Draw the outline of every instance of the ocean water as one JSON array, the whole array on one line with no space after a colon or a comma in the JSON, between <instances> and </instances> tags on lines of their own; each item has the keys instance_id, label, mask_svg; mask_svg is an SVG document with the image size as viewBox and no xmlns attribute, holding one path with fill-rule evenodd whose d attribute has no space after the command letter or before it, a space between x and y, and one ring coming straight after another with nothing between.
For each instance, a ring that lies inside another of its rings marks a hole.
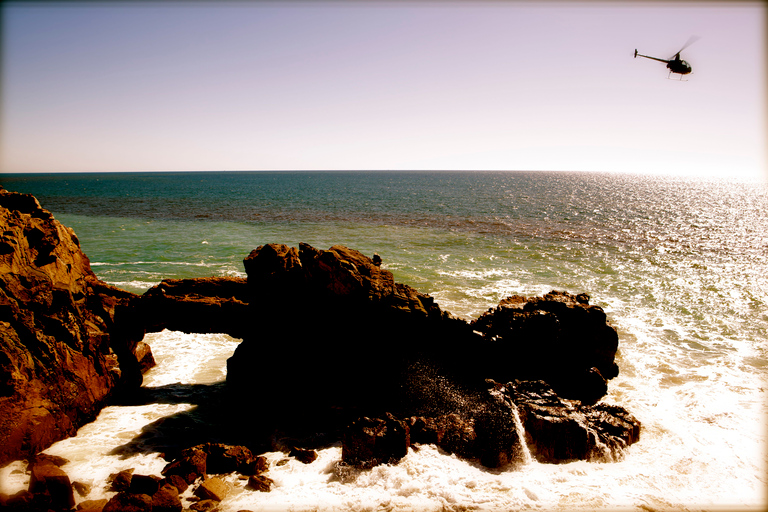
<instances>
[{"instance_id":1,"label":"ocean water","mask_svg":"<svg viewBox=\"0 0 768 512\"><path fill-rule=\"evenodd\" d=\"M357 472L339 471L340 446L326 447L311 465L294 461L277 465L285 456L278 452L267 453L275 486L271 494L246 491L237 479L221 510L573 510L701 510L764 509L768 504L767 383L768 371L768 189L764 182L650 175L526 172L230 172L194 173L2 175L0 182L6 189L35 194L59 221L75 230L96 274L107 282L139 294L164 278L244 275L242 260L253 248L266 243L308 243L323 250L340 243L368 254L378 253L395 278L433 296L442 308L471 320L510 294L538 295L554 289L589 293L592 303L602 306L619 333L619 377L611 381L606 401L626 407L642 421L641 439L616 463L527 464L518 470L492 471L426 446L411 452L400 463ZM102 486L107 474L132 467L139 473L159 473L166 462L150 446L145 451L120 449L156 432L155 426L178 415L193 414L200 396L171 403L106 407L97 420L47 450L71 460L64 468L73 479L93 483L91 494L79 500L111 496ZM212 389L226 378L225 362L239 341L224 335L191 335L166 331L146 336L159 364L145 375L145 388L178 384L210 384ZM16 462L0 470L0 493L23 487L27 478Z\"/></svg>"}]
</instances>

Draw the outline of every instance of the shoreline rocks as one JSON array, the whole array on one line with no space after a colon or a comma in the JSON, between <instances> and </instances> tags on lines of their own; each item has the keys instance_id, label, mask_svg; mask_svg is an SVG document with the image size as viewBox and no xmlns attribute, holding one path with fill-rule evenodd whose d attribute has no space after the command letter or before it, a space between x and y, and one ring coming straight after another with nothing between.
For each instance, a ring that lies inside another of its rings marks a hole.
<instances>
[{"instance_id":1,"label":"shoreline rocks","mask_svg":"<svg viewBox=\"0 0 768 512\"><path fill-rule=\"evenodd\" d=\"M628 446L639 439L640 423L623 408L599 403L619 369L614 362L619 338L600 307L589 304L589 296L554 291L541 297L509 296L470 324L442 310L431 297L396 281L380 260L341 245L322 251L303 243L297 248L279 244L261 245L243 259L248 278L167 279L140 296L115 288L96 279L73 231L59 224L33 197L0 190L0 271L0 372L0 463L39 452L56 440L72 435L118 393L134 396L145 371L155 364L150 349L142 340L145 333L168 329L199 333L223 332L243 340L227 363L226 402L220 406L234 414L241 409L245 425L252 411L242 409L242 400L253 400L254 384L258 384L259 426L250 430L254 446L261 446L276 431L296 441L286 452L311 464L317 453L296 446L314 447L343 439L343 462L363 468L399 460L413 443L435 443L447 452L478 461L489 468L520 464L529 455L542 462L577 460L617 460ZM266 480L258 478L257 461L250 452L210 443L185 449L164 471L166 478L188 486L208 472L246 471L254 489L264 489ZM160 491L164 484L146 481L147 493L120 492L150 496Z\"/></svg>"}]
</instances>

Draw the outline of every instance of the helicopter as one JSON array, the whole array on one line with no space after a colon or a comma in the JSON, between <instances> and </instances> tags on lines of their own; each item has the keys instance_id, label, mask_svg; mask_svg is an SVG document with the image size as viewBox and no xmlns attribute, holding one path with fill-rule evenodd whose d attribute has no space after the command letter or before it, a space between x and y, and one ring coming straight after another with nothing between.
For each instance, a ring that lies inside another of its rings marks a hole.
<instances>
[{"instance_id":1,"label":"helicopter","mask_svg":"<svg viewBox=\"0 0 768 512\"><path fill-rule=\"evenodd\" d=\"M696 36L692 36L686 43L674 56L667 59L663 59L640 54L636 48L634 54L635 59L638 56L666 63L667 67L670 71L668 77L673 73L680 74L680 81L684 75L690 74L693 71L691 66L687 61L680 59L680 53L700 38Z\"/></svg>"}]
</instances>

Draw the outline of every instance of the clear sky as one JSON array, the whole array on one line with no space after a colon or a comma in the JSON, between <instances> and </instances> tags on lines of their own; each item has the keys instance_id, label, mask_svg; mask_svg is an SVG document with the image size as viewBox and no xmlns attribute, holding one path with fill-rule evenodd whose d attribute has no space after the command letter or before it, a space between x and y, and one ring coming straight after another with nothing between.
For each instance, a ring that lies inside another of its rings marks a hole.
<instances>
[{"instance_id":1,"label":"clear sky","mask_svg":"<svg viewBox=\"0 0 768 512\"><path fill-rule=\"evenodd\" d=\"M766 102L765 7L762 2L598 3L434 0L429 2L264 2L167 2L3 3L0 171L7 172L199 170L388 169L586 170L763 176L766 168ZM634 51L668 59L693 35L701 37L681 54L694 68L687 81L668 80L664 63L633 57Z\"/></svg>"}]
</instances>

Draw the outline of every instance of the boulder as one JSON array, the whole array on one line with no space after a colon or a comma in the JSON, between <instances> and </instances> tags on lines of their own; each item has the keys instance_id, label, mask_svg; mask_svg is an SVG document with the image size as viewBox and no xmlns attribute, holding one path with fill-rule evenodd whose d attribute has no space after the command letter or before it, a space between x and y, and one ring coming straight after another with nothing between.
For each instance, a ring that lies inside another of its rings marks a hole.
<instances>
[{"instance_id":1,"label":"boulder","mask_svg":"<svg viewBox=\"0 0 768 512\"><path fill-rule=\"evenodd\" d=\"M87 500L82 502L77 505L76 510L80 512L102 512L108 501L107 499L100 499L98 500Z\"/></svg>"},{"instance_id":2,"label":"boulder","mask_svg":"<svg viewBox=\"0 0 768 512\"><path fill-rule=\"evenodd\" d=\"M289 456L293 457L305 464L309 464L315 461L318 457L318 453L314 450L305 449L294 447L289 451Z\"/></svg>"},{"instance_id":3,"label":"boulder","mask_svg":"<svg viewBox=\"0 0 768 512\"><path fill-rule=\"evenodd\" d=\"M48 462L42 462L34 465L31 469L31 474L29 486L29 492L35 495L44 495L49 498L49 508L56 510L69 510L75 505L73 489L68 475L60 468Z\"/></svg>"},{"instance_id":4,"label":"boulder","mask_svg":"<svg viewBox=\"0 0 768 512\"><path fill-rule=\"evenodd\" d=\"M194 492L195 496L199 497L203 500L212 500L220 502L227 496L231 489L229 484L217 477L213 477L202 482Z\"/></svg>"},{"instance_id":5,"label":"boulder","mask_svg":"<svg viewBox=\"0 0 768 512\"><path fill-rule=\"evenodd\" d=\"M176 474L168 474L160 483L161 487L165 485L170 485L176 488L179 493L183 493L187 489L189 485L184 478Z\"/></svg>"},{"instance_id":6,"label":"boulder","mask_svg":"<svg viewBox=\"0 0 768 512\"><path fill-rule=\"evenodd\" d=\"M145 333L130 322L123 324L124 316L134 295L110 286L96 278L73 230L62 225L30 195L10 192L0 188L0 464L33 455L56 441L74 434L80 426L92 420L117 388L137 386L141 384L141 367L133 351Z\"/></svg>"},{"instance_id":7,"label":"boulder","mask_svg":"<svg viewBox=\"0 0 768 512\"><path fill-rule=\"evenodd\" d=\"M163 476L168 477L172 475L176 475L180 477L188 484L194 483L197 478L205 476L207 464L207 453L202 449L198 447L192 447L182 451L180 457L166 465L161 472Z\"/></svg>"},{"instance_id":8,"label":"boulder","mask_svg":"<svg viewBox=\"0 0 768 512\"><path fill-rule=\"evenodd\" d=\"M133 474L131 479L128 491L134 494L146 494L152 496L159 490L162 478L152 475Z\"/></svg>"},{"instance_id":9,"label":"boulder","mask_svg":"<svg viewBox=\"0 0 768 512\"><path fill-rule=\"evenodd\" d=\"M175 486L168 484L164 484L157 492L152 495L151 503L153 512L180 512L183 507L179 495L179 491Z\"/></svg>"},{"instance_id":10,"label":"boulder","mask_svg":"<svg viewBox=\"0 0 768 512\"><path fill-rule=\"evenodd\" d=\"M250 477L246 488L250 490L254 490L262 492L269 492L273 484L273 480L263 475L254 475Z\"/></svg>"},{"instance_id":11,"label":"boulder","mask_svg":"<svg viewBox=\"0 0 768 512\"><path fill-rule=\"evenodd\" d=\"M120 492L112 497L103 508L103 512L152 512L152 498L144 494L134 494L127 492Z\"/></svg>"},{"instance_id":12,"label":"boulder","mask_svg":"<svg viewBox=\"0 0 768 512\"><path fill-rule=\"evenodd\" d=\"M256 458L248 448L243 446L234 446L217 443L207 443L194 447L203 451L207 454L206 463L206 472L209 474L223 474L237 471L244 474L250 471L250 467Z\"/></svg>"},{"instance_id":13,"label":"boulder","mask_svg":"<svg viewBox=\"0 0 768 512\"><path fill-rule=\"evenodd\" d=\"M128 491L130 488L134 470L133 468L125 470L116 473L110 474L108 478L108 482L110 485L110 490L118 492Z\"/></svg>"}]
</instances>

